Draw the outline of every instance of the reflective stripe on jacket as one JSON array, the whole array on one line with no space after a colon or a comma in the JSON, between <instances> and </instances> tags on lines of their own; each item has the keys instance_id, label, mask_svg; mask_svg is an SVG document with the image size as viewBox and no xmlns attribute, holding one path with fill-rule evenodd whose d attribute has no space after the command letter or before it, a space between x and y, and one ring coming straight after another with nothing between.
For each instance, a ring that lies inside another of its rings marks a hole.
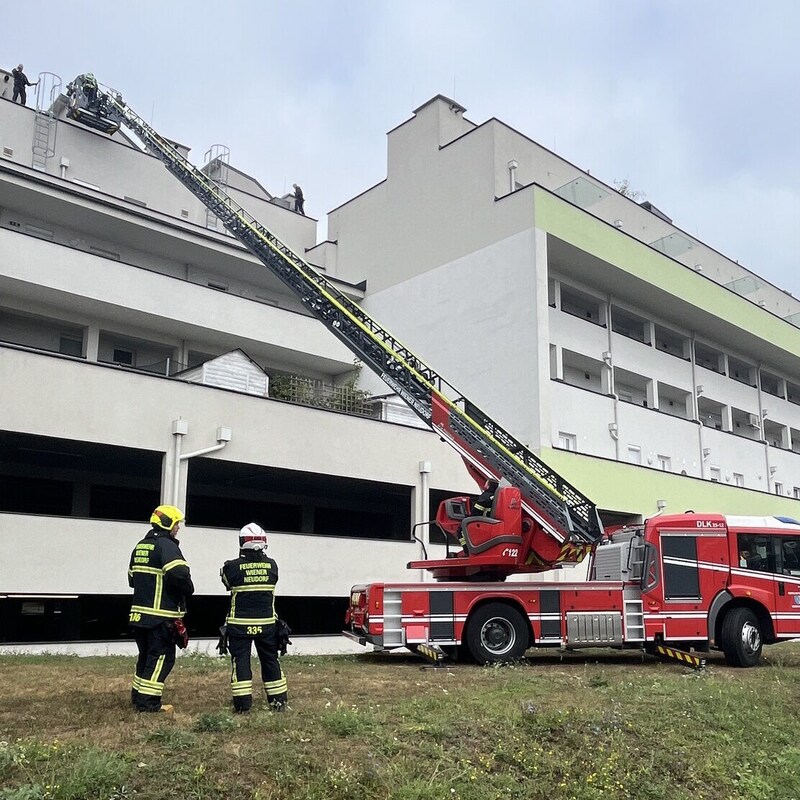
<instances>
[{"instance_id":1,"label":"reflective stripe on jacket","mask_svg":"<svg viewBox=\"0 0 800 800\"><path fill-rule=\"evenodd\" d=\"M170 537L168 533L154 527L142 541L138 543L132 552L128 572L128 581L133 590L133 599L130 615L130 624L136 627L150 628L166 620L179 618L184 615L186 598L194 593L189 567L180 550L177 540Z\"/></svg>"},{"instance_id":2,"label":"reflective stripe on jacket","mask_svg":"<svg viewBox=\"0 0 800 800\"><path fill-rule=\"evenodd\" d=\"M225 562L220 572L222 583L231 591L231 605L226 621L227 626L244 627L271 625L275 623L274 606L274 594L278 576L278 568L276 562L262 554L251 551L243 551L238 559Z\"/></svg>"}]
</instances>

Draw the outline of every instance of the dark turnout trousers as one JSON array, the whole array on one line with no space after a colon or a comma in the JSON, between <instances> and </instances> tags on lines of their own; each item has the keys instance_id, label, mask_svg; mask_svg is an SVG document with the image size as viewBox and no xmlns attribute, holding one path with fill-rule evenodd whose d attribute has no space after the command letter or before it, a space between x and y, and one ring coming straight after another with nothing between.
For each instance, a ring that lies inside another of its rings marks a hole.
<instances>
[{"instance_id":1,"label":"dark turnout trousers","mask_svg":"<svg viewBox=\"0 0 800 800\"><path fill-rule=\"evenodd\" d=\"M277 652L277 643L274 623L266 625L248 626L252 633L247 633L248 627L228 626L228 645L232 661L231 684L234 709L238 711L247 711L252 707L253 687L251 661L252 646L254 643L261 666L261 675L268 701L272 707L285 705L287 698L287 682L279 663Z\"/></svg>"},{"instance_id":2,"label":"dark turnout trousers","mask_svg":"<svg viewBox=\"0 0 800 800\"><path fill-rule=\"evenodd\" d=\"M136 709L140 711L159 711L165 682L175 663L176 651L170 622L163 622L152 628L133 628L139 653L132 687L131 700Z\"/></svg>"}]
</instances>

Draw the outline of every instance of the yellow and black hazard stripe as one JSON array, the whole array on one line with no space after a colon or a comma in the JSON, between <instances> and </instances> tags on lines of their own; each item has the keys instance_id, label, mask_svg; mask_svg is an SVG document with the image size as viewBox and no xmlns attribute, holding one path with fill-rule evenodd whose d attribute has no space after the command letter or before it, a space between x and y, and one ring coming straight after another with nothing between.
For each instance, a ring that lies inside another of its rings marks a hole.
<instances>
[{"instance_id":1,"label":"yellow and black hazard stripe","mask_svg":"<svg viewBox=\"0 0 800 800\"><path fill-rule=\"evenodd\" d=\"M659 644L655 646L655 653L661 657L675 660L690 666L695 669L703 669L706 665L706 659L702 657L684 651Z\"/></svg>"},{"instance_id":2,"label":"yellow and black hazard stripe","mask_svg":"<svg viewBox=\"0 0 800 800\"><path fill-rule=\"evenodd\" d=\"M551 568L553 564L568 563L580 563L594 549L594 545L584 544L574 544L566 541L563 545L559 554L554 561L541 559L532 549L525 562L526 565L536 565Z\"/></svg>"},{"instance_id":3,"label":"yellow and black hazard stripe","mask_svg":"<svg viewBox=\"0 0 800 800\"><path fill-rule=\"evenodd\" d=\"M438 663L444 660L445 654L438 646L422 643L417 645L417 653L434 663Z\"/></svg>"}]
</instances>

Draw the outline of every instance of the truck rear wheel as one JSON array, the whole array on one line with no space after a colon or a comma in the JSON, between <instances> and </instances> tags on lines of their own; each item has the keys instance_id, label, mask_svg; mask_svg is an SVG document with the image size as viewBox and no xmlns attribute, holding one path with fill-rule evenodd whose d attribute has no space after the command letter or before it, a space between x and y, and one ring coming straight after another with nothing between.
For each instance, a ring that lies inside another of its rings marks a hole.
<instances>
[{"instance_id":1,"label":"truck rear wheel","mask_svg":"<svg viewBox=\"0 0 800 800\"><path fill-rule=\"evenodd\" d=\"M496 602L481 606L470 617L465 638L465 642L471 656L480 664L510 661L521 658L529 645L529 631L526 619L519 610L507 604Z\"/></svg>"},{"instance_id":2,"label":"truck rear wheel","mask_svg":"<svg viewBox=\"0 0 800 800\"><path fill-rule=\"evenodd\" d=\"M763 644L763 640L758 620L754 612L747 608L735 608L726 615L723 621L721 631L721 648L724 652L726 663L736 667L754 667L760 662Z\"/></svg>"}]
</instances>

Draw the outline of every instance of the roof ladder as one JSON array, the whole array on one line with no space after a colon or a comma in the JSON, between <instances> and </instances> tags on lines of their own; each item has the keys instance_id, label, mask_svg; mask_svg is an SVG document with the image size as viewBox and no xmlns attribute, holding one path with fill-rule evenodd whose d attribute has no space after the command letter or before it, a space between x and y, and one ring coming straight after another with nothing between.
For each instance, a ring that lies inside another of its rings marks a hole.
<instances>
[{"instance_id":1,"label":"roof ladder","mask_svg":"<svg viewBox=\"0 0 800 800\"><path fill-rule=\"evenodd\" d=\"M47 165L47 160L55 154L55 148L57 129L57 106L56 102L61 93L61 78L53 73L44 72L39 74L36 89L36 102L32 148L32 167L45 173Z\"/></svg>"},{"instance_id":2,"label":"roof ladder","mask_svg":"<svg viewBox=\"0 0 800 800\"><path fill-rule=\"evenodd\" d=\"M215 181L223 190L227 190L229 178L229 168L230 150L227 146L220 144L213 144L204 155L204 164L201 171ZM219 226L218 216L206 205L206 228L217 230Z\"/></svg>"}]
</instances>

